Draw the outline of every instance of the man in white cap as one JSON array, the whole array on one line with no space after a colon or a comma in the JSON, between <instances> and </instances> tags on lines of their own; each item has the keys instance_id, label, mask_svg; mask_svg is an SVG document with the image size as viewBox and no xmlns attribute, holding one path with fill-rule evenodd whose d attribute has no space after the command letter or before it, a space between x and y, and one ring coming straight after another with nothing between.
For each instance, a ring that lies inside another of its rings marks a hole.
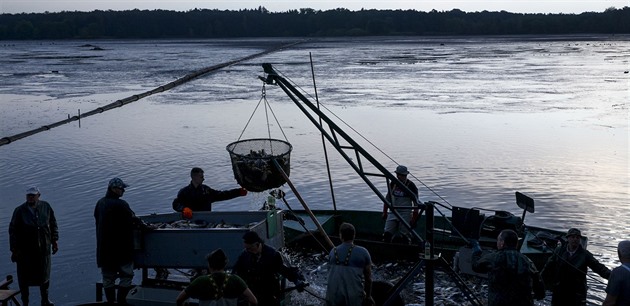
<instances>
[{"instance_id":1,"label":"man in white cap","mask_svg":"<svg viewBox=\"0 0 630 306\"><path fill-rule=\"evenodd\" d=\"M406 177L409 173L407 166L399 165L395 171L398 180L408 188L405 188L394 181L390 184L386 197L394 207L409 207L414 206L413 213L411 209L398 209L397 212L413 227L415 227L419 214L418 201L418 189L414 183ZM385 224L383 238L383 242L391 242L400 233L403 239L409 241L408 232L406 228L400 224L400 220L393 214L388 214L388 205L384 203L383 208L383 217Z\"/></svg>"},{"instance_id":2,"label":"man in white cap","mask_svg":"<svg viewBox=\"0 0 630 306\"><path fill-rule=\"evenodd\" d=\"M51 266L51 250L54 255L58 250L58 228L53 209L48 202L39 200L40 194L38 187L29 187L26 192L26 201L15 209L9 226L11 260L17 264L17 276L23 305L29 305L29 286L40 286L41 306L52 306L53 304L49 299L50 274Z\"/></svg>"},{"instance_id":3,"label":"man in white cap","mask_svg":"<svg viewBox=\"0 0 630 306\"><path fill-rule=\"evenodd\" d=\"M127 202L120 199L129 185L116 177L109 181L106 195L97 202L94 212L96 224L97 252L97 264L101 269L105 294L108 303L113 303L117 300L119 305L127 305L126 299L127 295L132 288L132 280L134 275L133 266L133 257L134 243L133 230L142 225L142 221L137 218ZM119 278L118 292L116 293L115 280Z\"/></svg>"},{"instance_id":4,"label":"man in white cap","mask_svg":"<svg viewBox=\"0 0 630 306\"><path fill-rule=\"evenodd\" d=\"M623 240L618 245L618 254L621 266L614 268L611 272L606 289L607 294L603 306L630 305L630 240Z\"/></svg>"}]
</instances>

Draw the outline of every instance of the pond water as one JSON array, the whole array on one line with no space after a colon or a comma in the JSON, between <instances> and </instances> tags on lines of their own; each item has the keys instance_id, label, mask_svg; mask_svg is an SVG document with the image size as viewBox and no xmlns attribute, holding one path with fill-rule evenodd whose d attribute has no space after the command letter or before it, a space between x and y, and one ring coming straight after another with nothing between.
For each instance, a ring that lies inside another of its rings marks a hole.
<instances>
[{"instance_id":1,"label":"pond water","mask_svg":"<svg viewBox=\"0 0 630 306\"><path fill-rule=\"evenodd\" d=\"M108 179L118 175L131 185L124 197L138 215L171 212L171 202L178 190L188 184L190 167L198 166L206 169L206 184L220 190L237 187L225 146L239 139L266 137L286 139L292 144L291 179L312 208L332 208L320 133L276 86L266 86L265 96L277 120L270 114L269 125L261 108L254 112L262 97L261 63L268 62L314 97L309 54L312 58L318 99L339 124L383 165L393 170L397 164L407 165L420 188L421 201L435 200L453 206L501 209L520 215L513 194L517 190L535 199L536 212L525 217L528 224L563 230L578 226L588 237L590 251L610 268L618 265L616 250L618 241L630 238L627 222L630 218L629 202L628 131L630 95L630 38L625 36L591 36L587 37L412 37L309 40L299 45L211 73L173 89L106 112L43 132L0 147L0 227L6 230L0 237L0 273L15 275L15 265L10 262L7 230L13 209L24 201L24 192L29 185L37 185L56 211L60 229L59 253L53 257L51 297L59 306L94 300L94 283L101 278L96 266L93 209L97 200L104 195ZM236 39L232 40L100 41L0 41L0 138L17 134L165 85L193 71L253 54L298 39ZM338 208L379 210L382 205L352 169L327 146ZM246 198L214 204L216 210L259 209L266 195L250 193ZM602 303L606 281L596 276L589 278L589 303ZM289 201L297 204L289 189L285 188Z\"/></svg>"}]
</instances>

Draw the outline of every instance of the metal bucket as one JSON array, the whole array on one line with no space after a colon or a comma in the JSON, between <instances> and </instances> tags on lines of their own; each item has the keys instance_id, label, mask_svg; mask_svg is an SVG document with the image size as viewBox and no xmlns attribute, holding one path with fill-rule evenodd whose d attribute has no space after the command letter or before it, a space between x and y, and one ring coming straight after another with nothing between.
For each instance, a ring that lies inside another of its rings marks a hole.
<instances>
[{"instance_id":1,"label":"metal bucket","mask_svg":"<svg viewBox=\"0 0 630 306\"><path fill-rule=\"evenodd\" d=\"M266 138L268 139L250 139L237 141L227 145L226 149L230 154L231 162L235 178L242 187L252 192L260 192L279 187L286 182L280 171L275 167L273 160L276 160L288 177L290 173L290 153L292 150L292 145L286 141Z\"/></svg>"}]
</instances>

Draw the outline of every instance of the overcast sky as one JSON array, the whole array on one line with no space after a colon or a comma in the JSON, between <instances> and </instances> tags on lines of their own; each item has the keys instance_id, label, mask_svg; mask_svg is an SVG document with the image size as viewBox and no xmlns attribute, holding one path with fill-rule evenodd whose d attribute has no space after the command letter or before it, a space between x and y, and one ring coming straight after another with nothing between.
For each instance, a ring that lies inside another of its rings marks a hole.
<instances>
[{"instance_id":1,"label":"overcast sky","mask_svg":"<svg viewBox=\"0 0 630 306\"><path fill-rule=\"evenodd\" d=\"M290 0L0 0L0 12L4 13L78 11L108 10L155 9L186 11L196 8L206 9L234 10L255 8L262 6L273 12L283 12L291 9L308 8L319 10L326 10L338 8L346 8L351 10L370 9L414 9L420 11L429 11L433 9L440 11L448 11L456 8L467 12L484 11L504 11L519 13L567 13L602 12L608 7L622 8L630 5L630 0L504 0L482 1L414 0L306 0L302 1Z\"/></svg>"}]
</instances>

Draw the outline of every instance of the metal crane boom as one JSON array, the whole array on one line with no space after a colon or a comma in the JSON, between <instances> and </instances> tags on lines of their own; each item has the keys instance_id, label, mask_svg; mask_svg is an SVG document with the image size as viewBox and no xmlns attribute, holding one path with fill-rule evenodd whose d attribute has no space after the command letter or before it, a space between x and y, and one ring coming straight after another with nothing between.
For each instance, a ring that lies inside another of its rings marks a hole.
<instances>
[{"instance_id":1,"label":"metal crane boom","mask_svg":"<svg viewBox=\"0 0 630 306\"><path fill-rule=\"evenodd\" d=\"M394 207L390 200L385 196L381 192L371 180L376 177L381 178L386 178L389 189L389 182L395 182L409 194L414 193L394 175L389 171L325 114L286 79L278 74L268 62L262 65L265 73L267 74L266 78L260 78L267 84L274 85L278 85L298 107L321 132L324 136L333 146L379 198L388 206L392 212L404 225L416 240L420 243L425 240L418 235L408 222L396 211L402 207ZM376 173L366 172L363 165L364 160L376 168L380 172ZM406 207L407 209L424 208L425 205L415 200L417 206L413 207ZM347 151L353 151L356 161L351 158ZM344 140L348 144L341 144L340 138Z\"/></svg>"}]
</instances>

